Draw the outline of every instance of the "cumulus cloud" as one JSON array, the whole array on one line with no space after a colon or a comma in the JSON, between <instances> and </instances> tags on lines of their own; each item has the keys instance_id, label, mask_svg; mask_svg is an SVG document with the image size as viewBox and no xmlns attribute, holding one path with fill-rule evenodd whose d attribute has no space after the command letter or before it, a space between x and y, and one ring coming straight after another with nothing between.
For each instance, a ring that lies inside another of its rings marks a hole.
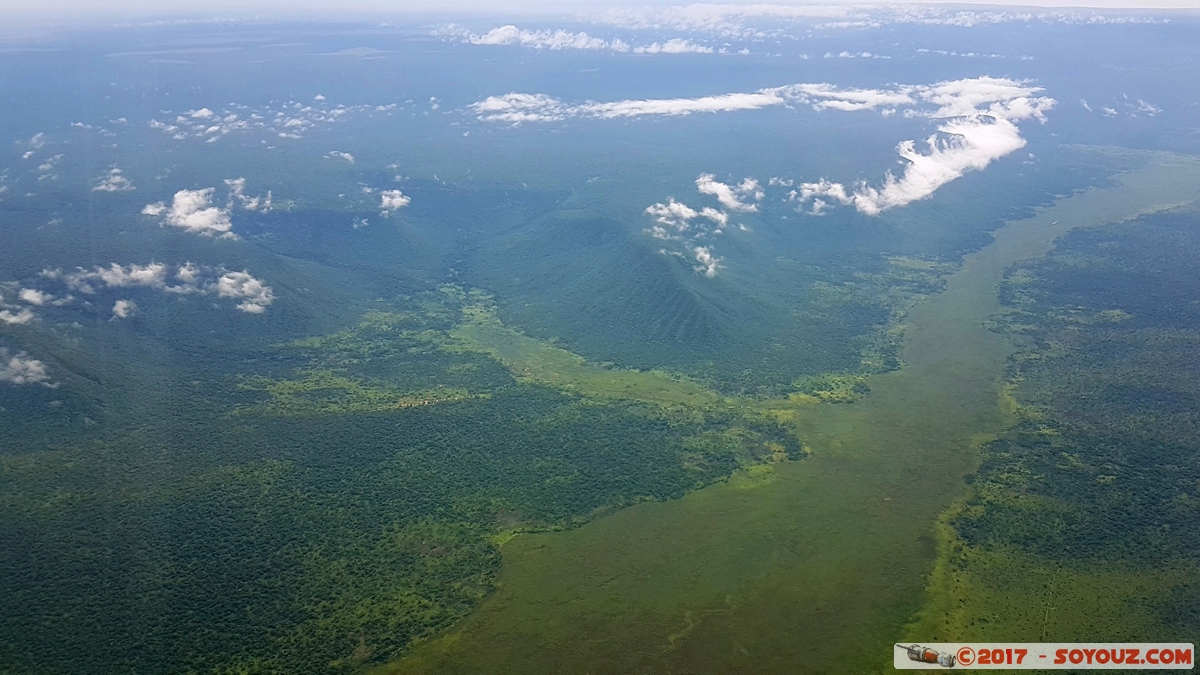
<instances>
[{"instance_id":1,"label":"cumulus cloud","mask_svg":"<svg viewBox=\"0 0 1200 675\"><path fill-rule=\"evenodd\" d=\"M356 163L355 162L355 157L351 153L347 152L337 151L336 150L328 153L325 157L332 158L339 158L344 160L352 164Z\"/></svg>"},{"instance_id":2,"label":"cumulus cloud","mask_svg":"<svg viewBox=\"0 0 1200 675\"><path fill-rule=\"evenodd\" d=\"M48 281L60 283L71 289L90 296L107 289L143 288L178 295L207 295L238 300L237 309L249 313L261 314L276 298L271 288L245 270L231 271L223 267L208 267L189 262L174 268L164 263L152 262L144 265L137 264L123 265L114 262L107 266L96 266L90 269L80 267L71 272L58 269L44 269L39 276ZM117 299L112 307L113 318L125 318L137 311L137 306L131 299Z\"/></svg>"},{"instance_id":3,"label":"cumulus cloud","mask_svg":"<svg viewBox=\"0 0 1200 675\"><path fill-rule=\"evenodd\" d=\"M397 104L348 106L341 104L328 104L324 96L318 95L304 102L292 100L281 102L273 101L266 106L254 107L231 103L222 108L202 108L175 115L170 121L163 121L156 118L149 121L150 128L160 131L174 140L181 141L193 139L213 144L231 133L245 134L261 133L264 142L274 142L280 139L301 139L307 131L345 121L358 114L379 115L392 115L397 108Z\"/></svg>"},{"instance_id":4,"label":"cumulus cloud","mask_svg":"<svg viewBox=\"0 0 1200 675\"><path fill-rule=\"evenodd\" d=\"M169 208L162 202L145 205L141 214L152 216L165 215L164 224L180 228L193 233L224 238L236 238L231 229L230 211L216 206L212 203L214 188L207 188L199 190L181 190L175 193L172 204Z\"/></svg>"},{"instance_id":5,"label":"cumulus cloud","mask_svg":"<svg viewBox=\"0 0 1200 675\"><path fill-rule=\"evenodd\" d=\"M39 360L31 358L24 351L14 355L4 348L0 348L0 381L14 385L35 384L51 385L45 364Z\"/></svg>"},{"instance_id":6,"label":"cumulus cloud","mask_svg":"<svg viewBox=\"0 0 1200 675\"><path fill-rule=\"evenodd\" d=\"M696 271L701 273L708 278L712 278L716 276L717 270L721 267L720 263L723 259L713 255L708 247L702 246L696 246L692 250L695 259L699 264L695 267Z\"/></svg>"},{"instance_id":7,"label":"cumulus cloud","mask_svg":"<svg viewBox=\"0 0 1200 675\"><path fill-rule=\"evenodd\" d=\"M512 123L556 121L564 119L575 112L559 100L544 94L529 94L513 92L505 95L492 96L469 106L484 121L499 121Z\"/></svg>"},{"instance_id":8,"label":"cumulus cloud","mask_svg":"<svg viewBox=\"0 0 1200 675\"><path fill-rule=\"evenodd\" d=\"M18 311L14 312L8 309L0 310L0 323L12 325L22 325L30 323L35 317L34 313L28 308L23 308Z\"/></svg>"},{"instance_id":9,"label":"cumulus cloud","mask_svg":"<svg viewBox=\"0 0 1200 675\"><path fill-rule=\"evenodd\" d=\"M708 245L698 242L712 235L720 235L729 223L729 213L706 206L697 210L670 197L666 203L656 203L646 208L645 213L654 218L655 223L646 232L657 239L676 243L663 245L670 247L660 250L662 254L694 259L697 264L694 268L696 272L710 278L715 277L723 259L716 256ZM747 178L743 183L735 188L729 186L732 195L740 194L738 190L745 187L746 194L758 194L757 182ZM716 183L710 175L704 174L696 181L699 189ZM749 206L739 201L742 206Z\"/></svg>"},{"instance_id":10,"label":"cumulus cloud","mask_svg":"<svg viewBox=\"0 0 1200 675\"><path fill-rule=\"evenodd\" d=\"M715 196L722 205L731 211L752 212L757 211L758 205L742 201L744 197L757 202L764 197L764 193L756 180L749 178L744 179L742 183L737 185L729 185L715 180L715 176L711 174L702 174L695 180L699 193Z\"/></svg>"},{"instance_id":11,"label":"cumulus cloud","mask_svg":"<svg viewBox=\"0 0 1200 675\"><path fill-rule=\"evenodd\" d=\"M257 314L263 313L268 305L273 302L274 296L270 287L264 285L262 281L253 277L246 271L239 272L226 272L217 280L216 287L217 294L222 297L244 300L236 306L240 311Z\"/></svg>"},{"instance_id":12,"label":"cumulus cloud","mask_svg":"<svg viewBox=\"0 0 1200 675\"><path fill-rule=\"evenodd\" d=\"M113 319L123 319L132 316L138 309L136 304L132 300L124 299L120 299L115 302L112 309Z\"/></svg>"},{"instance_id":13,"label":"cumulus cloud","mask_svg":"<svg viewBox=\"0 0 1200 675\"><path fill-rule=\"evenodd\" d=\"M506 25L492 29L483 35L459 31L452 26L439 32L460 36L471 45L518 46L535 49L562 50L607 51L622 53L657 54L714 53L714 49L683 38L673 38L660 42L634 46L618 38L606 39L590 35L585 32L572 32L564 30L535 30L521 29L513 25Z\"/></svg>"},{"instance_id":14,"label":"cumulus cloud","mask_svg":"<svg viewBox=\"0 0 1200 675\"><path fill-rule=\"evenodd\" d=\"M873 53L868 51L858 52L841 51L837 55L830 52L825 53L824 58L829 59L833 58L852 59L862 58L865 59L889 59L892 57Z\"/></svg>"},{"instance_id":15,"label":"cumulus cloud","mask_svg":"<svg viewBox=\"0 0 1200 675\"><path fill-rule=\"evenodd\" d=\"M727 224L728 220L728 214L709 207L705 207L698 211L670 197L667 203L656 203L646 208L645 213L653 217L661 225L652 227L651 234L660 239L669 239L673 236L665 227L673 228L676 232L681 233L688 231L692 226L692 221L698 218L703 218L720 226Z\"/></svg>"},{"instance_id":16,"label":"cumulus cloud","mask_svg":"<svg viewBox=\"0 0 1200 675\"><path fill-rule=\"evenodd\" d=\"M58 269L44 269L40 275L44 279L63 282L69 289L88 294L94 294L97 287L141 287L162 288L166 286L168 268L165 264L153 262L145 265L132 264L127 267L114 262L108 267L97 266L90 270L78 268L73 272L64 272Z\"/></svg>"},{"instance_id":17,"label":"cumulus cloud","mask_svg":"<svg viewBox=\"0 0 1200 675\"><path fill-rule=\"evenodd\" d=\"M380 193L381 199L381 215L386 216L392 212L411 204L411 198L405 195L399 190L385 190Z\"/></svg>"},{"instance_id":18,"label":"cumulus cloud","mask_svg":"<svg viewBox=\"0 0 1200 675\"><path fill-rule=\"evenodd\" d=\"M591 36L583 32L573 33L563 30L522 30L513 25L506 25L492 29L483 35L467 34L465 38L467 42L477 45L515 45L538 49L561 50L608 50L622 52L629 51L629 46L617 38L611 41Z\"/></svg>"},{"instance_id":19,"label":"cumulus cloud","mask_svg":"<svg viewBox=\"0 0 1200 675\"><path fill-rule=\"evenodd\" d=\"M92 189L93 192L116 192L131 191L135 189L131 181L122 175L121 169L113 167L107 175L97 180Z\"/></svg>"},{"instance_id":20,"label":"cumulus cloud","mask_svg":"<svg viewBox=\"0 0 1200 675\"><path fill-rule=\"evenodd\" d=\"M669 54L702 53L708 54L714 51L711 47L698 44L682 38L673 38L662 43L656 42L644 46L640 46L633 49L633 53L646 54Z\"/></svg>"},{"instance_id":21,"label":"cumulus cloud","mask_svg":"<svg viewBox=\"0 0 1200 675\"><path fill-rule=\"evenodd\" d=\"M37 289L27 288L23 288L18 292L18 297L25 302L37 306L43 306L53 300L54 296Z\"/></svg>"}]
</instances>

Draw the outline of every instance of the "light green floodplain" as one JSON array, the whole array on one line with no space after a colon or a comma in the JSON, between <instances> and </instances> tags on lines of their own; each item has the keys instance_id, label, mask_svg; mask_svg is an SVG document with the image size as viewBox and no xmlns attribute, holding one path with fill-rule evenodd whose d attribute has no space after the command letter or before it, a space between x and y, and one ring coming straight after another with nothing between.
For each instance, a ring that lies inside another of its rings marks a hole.
<instances>
[{"instance_id":1,"label":"light green floodplain","mask_svg":"<svg viewBox=\"0 0 1200 675\"><path fill-rule=\"evenodd\" d=\"M851 404L818 404L803 399L742 403L758 406L790 424L812 454L804 460L757 467L675 501L637 504L573 530L516 536L505 544L498 591L451 633L416 646L409 657L382 669L389 673L818 673L879 671L890 667L892 643L903 638L930 639L949 603L945 581L930 583L939 554L939 517L965 495L964 477L976 469L979 444L996 436L1015 418L1016 404L1005 394L1004 369L1012 348L1003 337L984 329L986 319L1000 310L996 292L1005 269L1016 261L1043 255L1069 229L1121 220L1200 199L1200 162L1161 154L1128 156L1131 170L1116 177L1112 186L1067 197L1027 219L1006 223L989 246L966 257L943 291L909 310L901 370L869 378L870 394ZM487 343L489 330L468 328L462 338ZM699 401L707 397L690 389L681 396Z\"/></svg>"}]
</instances>

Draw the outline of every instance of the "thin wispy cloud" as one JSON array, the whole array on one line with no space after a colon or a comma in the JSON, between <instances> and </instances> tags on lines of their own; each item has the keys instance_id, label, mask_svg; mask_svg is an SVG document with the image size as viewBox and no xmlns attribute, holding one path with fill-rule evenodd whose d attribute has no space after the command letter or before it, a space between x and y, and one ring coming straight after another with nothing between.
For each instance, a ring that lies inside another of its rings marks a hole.
<instances>
[{"instance_id":1,"label":"thin wispy cloud","mask_svg":"<svg viewBox=\"0 0 1200 675\"><path fill-rule=\"evenodd\" d=\"M470 44L485 46L517 46L540 50L560 51L565 50L600 51L641 54L712 54L715 50L711 47L678 37L636 46L620 38L607 39L594 36L582 31L574 32L561 29L550 30L546 29L537 30L521 29L514 25L504 25L480 34L473 33L450 26L437 30L436 34L449 35Z\"/></svg>"},{"instance_id":2,"label":"thin wispy cloud","mask_svg":"<svg viewBox=\"0 0 1200 675\"><path fill-rule=\"evenodd\" d=\"M107 175L97 180L92 188L92 192L117 192L132 191L136 188L129 179L122 175L122 170L114 166Z\"/></svg>"},{"instance_id":3,"label":"thin wispy cloud","mask_svg":"<svg viewBox=\"0 0 1200 675\"><path fill-rule=\"evenodd\" d=\"M1163 18L1091 9L1044 9L1040 8L968 9L940 7L935 5L865 5L831 4L791 5L762 3L740 4L694 3L685 5L613 10L590 17L594 23L634 30L668 30L707 33L727 38L793 37L808 29L827 31L876 29L887 25L902 24L934 25L969 28L977 26L1013 23L1089 25L1153 23L1163 22Z\"/></svg>"},{"instance_id":4,"label":"thin wispy cloud","mask_svg":"<svg viewBox=\"0 0 1200 675\"><path fill-rule=\"evenodd\" d=\"M842 88L826 83L803 83L742 93L731 93L693 98L637 99L612 102L587 102L571 105L546 94L512 93L490 97L469 106L481 121L511 123L560 121L570 118L591 118L608 119L647 116L666 116L743 111L795 104L808 104L816 110L835 109L847 111L876 109L885 106L913 105L916 101L914 95L921 87L905 86L893 90Z\"/></svg>"},{"instance_id":5,"label":"thin wispy cloud","mask_svg":"<svg viewBox=\"0 0 1200 675\"><path fill-rule=\"evenodd\" d=\"M899 85L889 89L843 88L827 83L805 83L696 98L654 99L569 104L545 94L509 93L472 104L471 109L481 121L515 124L560 121L573 118L609 119L645 116L668 116L745 111L777 106L806 105L817 111L877 111L886 116L903 109L905 116L940 120L936 133L925 139L920 148L915 140L901 141L895 149L906 168L898 175L888 172L879 186L861 182L850 186L824 179L800 184L790 197L816 216L835 205L851 206L870 216L931 196L938 188L972 170L977 170L1026 145L1017 123L1032 120L1045 121L1045 115L1057 102L1041 94L1042 89L1025 82L984 76L924 85ZM720 190L708 183L707 190Z\"/></svg>"}]
</instances>

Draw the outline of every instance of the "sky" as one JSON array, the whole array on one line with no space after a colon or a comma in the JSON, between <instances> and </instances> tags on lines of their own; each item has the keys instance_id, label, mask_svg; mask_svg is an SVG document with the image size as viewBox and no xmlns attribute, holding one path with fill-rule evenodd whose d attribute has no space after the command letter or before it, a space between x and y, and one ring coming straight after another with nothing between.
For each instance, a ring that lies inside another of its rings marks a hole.
<instances>
[{"instance_id":1,"label":"sky","mask_svg":"<svg viewBox=\"0 0 1200 675\"><path fill-rule=\"evenodd\" d=\"M101 18L123 18L141 16L173 16L222 14L285 18L327 18L334 16L373 14L424 14L458 12L498 14L540 14L563 15L588 12L615 7L638 7L689 4L685 2L624 0L574 0L567 4L560 0L367 0L206 0L200 9L181 9L182 4L173 0L5 0L0 5L0 16L35 20ZM945 4L1012 6L1125 8L1132 9L1200 9L1200 0L956 0ZM769 4L880 4L832 1L801 3L783 1ZM887 3L892 5L927 4L901 0ZM732 2L729 4L752 4L745 2Z\"/></svg>"}]
</instances>

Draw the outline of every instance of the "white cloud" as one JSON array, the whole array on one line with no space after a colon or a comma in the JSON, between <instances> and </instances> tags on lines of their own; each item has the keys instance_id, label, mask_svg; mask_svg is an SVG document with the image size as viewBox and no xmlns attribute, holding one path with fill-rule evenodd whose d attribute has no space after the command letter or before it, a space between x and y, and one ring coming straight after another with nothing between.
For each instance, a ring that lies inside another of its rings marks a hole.
<instances>
[{"instance_id":1,"label":"white cloud","mask_svg":"<svg viewBox=\"0 0 1200 675\"><path fill-rule=\"evenodd\" d=\"M43 173L47 173L53 170L61 161L65 155L60 153L46 159L43 163L38 166L38 170Z\"/></svg>"},{"instance_id":2,"label":"white cloud","mask_svg":"<svg viewBox=\"0 0 1200 675\"><path fill-rule=\"evenodd\" d=\"M0 382L5 382L16 385L33 384L42 384L51 386L45 364L39 360L28 357L27 353L23 352L13 355L5 348L0 348Z\"/></svg>"},{"instance_id":3,"label":"white cloud","mask_svg":"<svg viewBox=\"0 0 1200 675\"><path fill-rule=\"evenodd\" d=\"M694 269L709 278L715 277L719 268L721 267L720 263L723 259L714 256L708 247L702 246L697 246L692 249L695 260L700 264Z\"/></svg>"},{"instance_id":4,"label":"white cloud","mask_svg":"<svg viewBox=\"0 0 1200 675\"><path fill-rule=\"evenodd\" d=\"M399 190L388 190L380 192L381 200L381 215L386 217L390 212L395 211L410 204L411 198L405 195Z\"/></svg>"},{"instance_id":5,"label":"white cloud","mask_svg":"<svg viewBox=\"0 0 1200 675\"><path fill-rule=\"evenodd\" d=\"M69 288L90 294L95 292L95 285L111 287L140 287L163 288L166 283L168 269L165 264L153 262L145 265L132 264L126 267L113 262L109 267L96 266L90 272L78 267L75 273L65 274L57 270L44 270L41 276L51 279L60 279L66 283Z\"/></svg>"},{"instance_id":6,"label":"white cloud","mask_svg":"<svg viewBox=\"0 0 1200 675\"><path fill-rule=\"evenodd\" d=\"M830 110L851 111L870 110L887 106L901 106L914 104L913 93L917 88L910 86L899 86L893 90L865 89L843 89L827 83L799 84L778 88L790 100L810 104L814 110Z\"/></svg>"},{"instance_id":7,"label":"white cloud","mask_svg":"<svg viewBox=\"0 0 1200 675\"><path fill-rule=\"evenodd\" d=\"M670 197L666 204L660 203L653 204L645 209L645 213L654 217L656 222L673 228L678 232L686 232L691 226L691 221L700 218L706 219L720 226L728 223L728 215L710 207L705 207L698 211ZM651 232L660 238L668 238L666 231L660 228Z\"/></svg>"},{"instance_id":8,"label":"white cloud","mask_svg":"<svg viewBox=\"0 0 1200 675\"><path fill-rule=\"evenodd\" d=\"M355 162L355 157L351 153L338 151L331 151L325 156L331 158L338 158L343 159L347 161L352 164L356 163Z\"/></svg>"},{"instance_id":9,"label":"white cloud","mask_svg":"<svg viewBox=\"0 0 1200 675\"><path fill-rule=\"evenodd\" d=\"M122 175L121 169L115 167L110 170L108 175L97 180L96 184L92 189L93 192L119 192L136 190L131 181Z\"/></svg>"},{"instance_id":10,"label":"white cloud","mask_svg":"<svg viewBox=\"0 0 1200 675\"><path fill-rule=\"evenodd\" d=\"M715 196L722 205L732 211L751 212L757 211L758 208L756 204L744 202L742 198L758 201L764 197L764 193L756 180L747 177L740 185L730 185L716 181L714 174L702 174L695 180L699 193Z\"/></svg>"},{"instance_id":11,"label":"white cloud","mask_svg":"<svg viewBox=\"0 0 1200 675\"><path fill-rule=\"evenodd\" d=\"M775 90L764 90L754 93L719 95L688 99L665 99L631 100L608 103L590 102L570 107L559 100L544 94L511 93L501 96L493 96L470 106L483 121L516 123L557 121L570 117L591 117L605 119L651 115L685 115L701 112L725 112L756 109L785 103L785 99Z\"/></svg>"},{"instance_id":12,"label":"white cloud","mask_svg":"<svg viewBox=\"0 0 1200 675\"><path fill-rule=\"evenodd\" d=\"M227 202L226 209L232 209L235 204L248 211L260 211L265 214L273 209L272 192L268 191L265 197L261 196L250 197L245 194L246 178L237 178L235 179L225 179L225 184L231 189Z\"/></svg>"},{"instance_id":13,"label":"white cloud","mask_svg":"<svg viewBox=\"0 0 1200 675\"><path fill-rule=\"evenodd\" d=\"M670 197L666 203L656 203L646 208L645 213L655 218L655 224L645 231L655 238L667 241L679 241L678 246L686 251L662 249L661 253L683 258L692 257L698 264L694 270L710 278L715 277L722 260L713 254L709 246L698 244L697 240L712 235L720 235L729 222L729 214L707 206L697 210ZM752 193L757 190L757 182L747 178L739 188L744 187ZM697 182L698 187L709 184L705 179L709 175L703 175Z\"/></svg>"},{"instance_id":14,"label":"white cloud","mask_svg":"<svg viewBox=\"0 0 1200 675\"><path fill-rule=\"evenodd\" d=\"M1131 115L1135 116L1139 113L1146 113L1152 116L1154 116L1163 110L1155 105L1147 102L1141 99L1137 99L1137 105Z\"/></svg>"},{"instance_id":15,"label":"white cloud","mask_svg":"<svg viewBox=\"0 0 1200 675\"><path fill-rule=\"evenodd\" d=\"M892 115L897 107L908 107L907 115L942 120L937 133L925 140L925 151L918 151L916 141L902 141L896 149L906 166L900 177L888 172L881 187L860 184L853 189L824 180L803 184L794 198L803 205L812 201L811 213L819 214L832 204L852 205L864 214L872 215L925 198L967 171L984 169L989 163L1026 145L1016 123L1032 119L1042 121L1056 101L1038 94L1043 90L1025 83L1002 78L979 77L921 85L900 85L890 90L842 88L826 83L799 84L763 89L752 93L719 95L690 99L633 100L610 103L589 102L572 106L542 94L511 94L501 97L492 97L473 106L481 120L514 122L560 120L569 117L617 118L644 115L671 115L753 109L788 103L804 103L816 110L860 111L881 109L882 114ZM730 210L750 210L734 188L703 174L696 184L702 193L714 195ZM661 224L674 226L691 221L672 209L672 203L650 207Z\"/></svg>"},{"instance_id":16,"label":"white cloud","mask_svg":"<svg viewBox=\"0 0 1200 675\"><path fill-rule=\"evenodd\" d=\"M307 131L347 120L354 114L365 113L371 116L388 116L394 114L397 105L372 105L364 104L353 106L327 104L324 96L319 95L308 101L275 102L258 108L231 103L223 108L203 108L176 115L169 123L152 118L148 125L153 129L161 131L174 140L202 139L207 143L215 142L232 133L261 133L263 141L274 142L280 138L301 139Z\"/></svg>"},{"instance_id":17,"label":"white cloud","mask_svg":"<svg viewBox=\"0 0 1200 675\"><path fill-rule=\"evenodd\" d=\"M756 28L747 28L743 22L754 19L799 20L842 18L851 15L847 7L828 5L784 5L760 3L742 5L707 3L658 8L612 10L596 19L601 22L626 28L662 30L667 29L710 32L729 37L759 37L763 34Z\"/></svg>"},{"instance_id":18,"label":"white cloud","mask_svg":"<svg viewBox=\"0 0 1200 675\"><path fill-rule=\"evenodd\" d=\"M54 296L37 289L27 288L23 288L18 292L18 297L25 302L37 306L43 306L54 299Z\"/></svg>"},{"instance_id":19,"label":"white cloud","mask_svg":"<svg viewBox=\"0 0 1200 675\"><path fill-rule=\"evenodd\" d=\"M489 97L470 106L481 119L487 121L500 121L512 123L554 121L562 120L571 113L569 108L557 99L543 94L527 94L514 92L505 95Z\"/></svg>"},{"instance_id":20,"label":"white cloud","mask_svg":"<svg viewBox=\"0 0 1200 675\"><path fill-rule=\"evenodd\" d=\"M259 314L264 312L267 306L273 302L274 296L271 288L267 286L260 280L253 277L246 271L240 272L227 272L218 279L216 286L217 293L220 297L235 298L244 298L243 302L238 304L236 308L244 312Z\"/></svg>"},{"instance_id":21,"label":"white cloud","mask_svg":"<svg viewBox=\"0 0 1200 675\"><path fill-rule=\"evenodd\" d=\"M595 18L597 22L633 29L669 29L708 32L727 37L757 38L776 37L793 37L796 29L827 30L877 28L887 24L918 24L968 27L991 24L1012 23L1102 24L1155 23L1170 21L1162 18L1094 11L1027 8L996 10L966 10L926 5L895 4L886 6L839 4L782 4L754 3L740 4L697 3L657 8L612 10ZM771 25L766 25L763 20L771 20Z\"/></svg>"},{"instance_id":22,"label":"white cloud","mask_svg":"<svg viewBox=\"0 0 1200 675\"><path fill-rule=\"evenodd\" d=\"M654 54L714 53L713 48L682 38L675 38L644 45L632 46L618 37L608 40L590 35L584 32L571 32L564 30L533 30L521 29L513 25L505 25L493 29L482 35L457 31L454 27L437 31L443 34L460 35L468 43L477 45L510 46L520 46L534 49L565 50L608 51L623 53Z\"/></svg>"},{"instance_id":23,"label":"white cloud","mask_svg":"<svg viewBox=\"0 0 1200 675\"><path fill-rule=\"evenodd\" d=\"M1033 119L1044 121L1044 115L1056 102L1052 99L1035 95L1042 89L1006 79L983 77L946 82L913 88L913 94L921 100L938 106L936 110L920 112L916 114L945 120L938 126L938 133L925 140L926 152L919 152L913 140L902 141L896 150L906 165L900 178L890 172L886 175L882 187L876 187L862 183L852 190L824 179L816 183L804 183L795 198L802 204L813 199L811 213L819 214L832 202L853 206L865 215L877 215L883 211L929 197L939 188L971 170L981 170L993 161L1023 147L1026 143L1015 122Z\"/></svg>"},{"instance_id":24,"label":"white cloud","mask_svg":"<svg viewBox=\"0 0 1200 675\"><path fill-rule=\"evenodd\" d=\"M515 45L539 49L562 50L568 49L579 50L598 50L629 51L629 46L619 40L608 41L600 38L590 36L585 32L573 33L562 30L522 30L513 25L506 25L493 29L482 35L469 34L465 36L467 42L477 45Z\"/></svg>"},{"instance_id":25,"label":"white cloud","mask_svg":"<svg viewBox=\"0 0 1200 675\"><path fill-rule=\"evenodd\" d=\"M40 275L43 279L61 283L68 288L93 296L102 289L125 288L144 288L177 295L214 295L221 298L230 298L242 301L236 306L239 310L251 313L262 313L274 300L273 290L262 281L250 275L248 271L230 271L223 267L207 267L188 262L173 269L165 263L152 262L144 265L135 264L125 265L113 263L106 267L97 266L90 269L78 268L71 272L55 269L45 269ZM125 318L137 311L137 306L131 299L117 299L111 309L115 318Z\"/></svg>"},{"instance_id":26,"label":"white cloud","mask_svg":"<svg viewBox=\"0 0 1200 675\"><path fill-rule=\"evenodd\" d=\"M670 116L706 112L712 113L751 110L794 103L806 104L817 110L835 109L845 111L868 110L884 106L911 105L915 102L912 95L917 87L903 86L893 90L861 89L842 89L827 83L811 83L761 89L755 92L724 94L692 98L628 100L607 103L587 102L576 105L568 105L556 98L543 94L511 93L500 96L493 96L469 106L483 121L516 123L557 121L572 117L588 117L604 119L658 115Z\"/></svg>"},{"instance_id":27,"label":"white cloud","mask_svg":"<svg viewBox=\"0 0 1200 675\"><path fill-rule=\"evenodd\" d=\"M136 304L132 300L124 299L120 299L115 302L112 309L113 319L123 319L132 316L138 309Z\"/></svg>"},{"instance_id":28,"label":"white cloud","mask_svg":"<svg viewBox=\"0 0 1200 675\"><path fill-rule=\"evenodd\" d=\"M644 54L658 54L713 53L714 50L710 47L698 44L685 39L677 38L673 38L668 40L661 44L657 42L647 45L637 47L633 49L634 53Z\"/></svg>"},{"instance_id":29,"label":"white cloud","mask_svg":"<svg viewBox=\"0 0 1200 675\"><path fill-rule=\"evenodd\" d=\"M165 214L164 223L193 233L224 238L236 238L231 231L232 225L229 210L214 206L212 202L214 187L198 190L181 190L175 193L171 207L168 210L162 202L146 205L141 212L146 215L155 216Z\"/></svg>"},{"instance_id":30,"label":"white cloud","mask_svg":"<svg viewBox=\"0 0 1200 675\"><path fill-rule=\"evenodd\" d=\"M14 325L21 325L28 324L35 316L29 308L23 308L16 312L11 311L7 309L0 310L0 323Z\"/></svg>"},{"instance_id":31,"label":"white cloud","mask_svg":"<svg viewBox=\"0 0 1200 675\"><path fill-rule=\"evenodd\" d=\"M824 58L829 59L833 58L850 59L855 59L859 58L868 59L888 59L892 58L889 56L877 54L867 51L855 53L847 51L843 51L835 55L831 52L826 52Z\"/></svg>"}]
</instances>

